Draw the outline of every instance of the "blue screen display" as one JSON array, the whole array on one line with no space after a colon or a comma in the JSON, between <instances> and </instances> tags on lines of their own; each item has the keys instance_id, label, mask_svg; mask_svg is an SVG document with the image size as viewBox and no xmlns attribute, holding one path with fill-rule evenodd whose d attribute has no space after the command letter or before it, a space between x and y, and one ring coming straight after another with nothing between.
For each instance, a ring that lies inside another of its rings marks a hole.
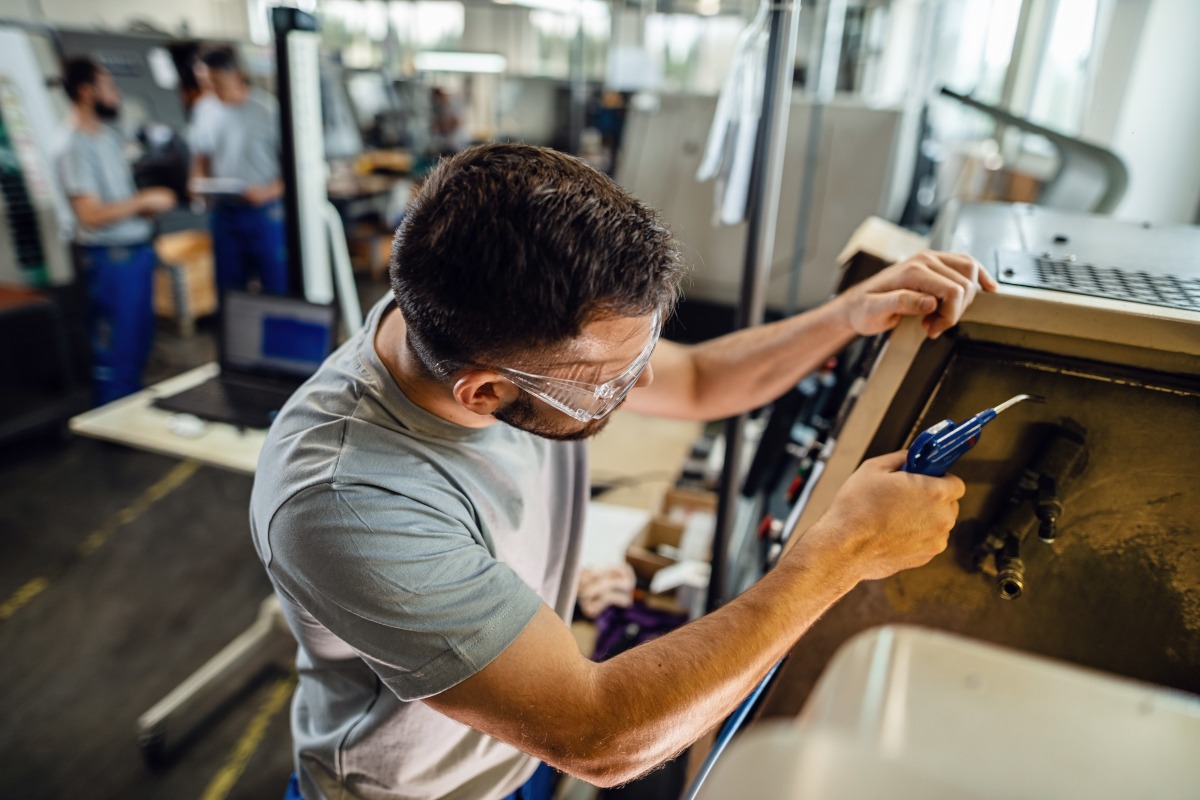
<instances>
[{"instance_id":1,"label":"blue screen display","mask_svg":"<svg viewBox=\"0 0 1200 800\"><path fill-rule=\"evenodd\" d=\"M262 355L267 358L308 362L318 364L324 359L328 351L329 329L323 325L291 318L266 316L262 321Z\"/></svg>"}]
</instances>

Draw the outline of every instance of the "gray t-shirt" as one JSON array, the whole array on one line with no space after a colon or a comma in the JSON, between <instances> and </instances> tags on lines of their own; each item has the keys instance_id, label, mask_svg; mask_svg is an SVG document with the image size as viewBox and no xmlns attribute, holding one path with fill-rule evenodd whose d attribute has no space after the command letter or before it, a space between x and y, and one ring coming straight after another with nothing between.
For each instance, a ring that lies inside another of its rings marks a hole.
<instances>
[{"instance_id":1,"label":"gray t-shirt","mask_svg":"<svg viewBox=\"0 0 1200 800\"><path fill-rule=\"evenodd\" d=\"M299 644L297 662L300 678L291 714L300 786L305 798L433 799L495 800L511 793L529 778L537 764L531 757L441 715L421 702L475 674L515 640L544 601L566 620L573 609L588 485L585 443L552 443L501 423L479 430L454 425L416 406L400 390L375 353L374 338L381 316L395 307L387 299L371 310L363 331L346 342L287 403L271 427L258 466L251 504L252 537Z\"/></svg>"},{"instance_id":2,"label":"gray t-shirt","mask_svg":"<svg viewBox=\"0 0 1200 800\"><path fill-rule=\"evenodd\" d=\"M253 87L246 101L239 105L222 104L220 108L204 111L204 119L195 121L200 127L188 140L194 152L209 156L211 175L218 178L238 178L253 186L271 183L281 177L280 129L278 104L274 96Z\"/></svg>"},{"instance_id":3,"label":"gray t-shirt","mask_svg":"<svg viewBox=\"0 0 1200 800\"><path fill-rule=\"evenodd\" d=\"M213 93L204 93L196 100L191 109L187 135L188 146L193 153L211 153L213 148L213 139L221 122L225 107Z\"/></svg>"},{"instance_id":4,"label":"gray t-shirt","mask_svg":"<svg viewBox=\"0 0 1200 800\"><path fill-rule=\"evenodd\" d=\"M98 133L93 135L71 126L60 143L55 158L56 173L67 197L94 196L105 204L126 200L138 192L130 169L123 152L124 139L112 126L104 125ZM87 228L76 221L73 237L77 244L88 246L124 246L147 242L152 238L154 230L151 220L135 215L101 228Z\"/></svg>"}]
</instances>

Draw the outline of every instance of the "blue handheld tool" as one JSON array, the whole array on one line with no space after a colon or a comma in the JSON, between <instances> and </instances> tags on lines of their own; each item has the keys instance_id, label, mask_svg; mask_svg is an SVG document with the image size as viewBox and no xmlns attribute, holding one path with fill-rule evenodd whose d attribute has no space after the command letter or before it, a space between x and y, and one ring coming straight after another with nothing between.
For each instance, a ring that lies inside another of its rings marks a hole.
<instances>
[{"instance_id":1,"label":"blue handheld tool","mask_svg":"<svg viewBox=\"0 0 1200 800\"><path fill-rule=\"evenodd\" d=\"M942 477L960 457L977 444L983 426L995 419L997 415L1012 406L1023 401L1044 403L1046 398L1022 393L995 407L981 412L961 423L956 423L951 420L943 420L921 433L909 448L904 471L936 477Z\"/></svg>"}]
</instances>

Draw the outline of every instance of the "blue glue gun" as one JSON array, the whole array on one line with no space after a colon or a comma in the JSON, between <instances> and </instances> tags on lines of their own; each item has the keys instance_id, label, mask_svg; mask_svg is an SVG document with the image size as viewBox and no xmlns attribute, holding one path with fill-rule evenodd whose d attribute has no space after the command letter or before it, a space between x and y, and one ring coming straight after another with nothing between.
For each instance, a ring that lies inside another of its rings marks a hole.
<instances>
[{"instance_id":1,"label":"blue glue gun","mask_svg":"<svg viewBox=\"0 0 1200 800\"><path fill-rule=\"evenodd\" d=\"M1003 411L1023 401L1044 403L1046 398L1022 393L993 408L987 409L960 423L949 420L944 420L927 429L918 436L908 450L904 471L936 477L944 476L958 459L977 444L982 428Z\"/></svg>"}]
</instances>

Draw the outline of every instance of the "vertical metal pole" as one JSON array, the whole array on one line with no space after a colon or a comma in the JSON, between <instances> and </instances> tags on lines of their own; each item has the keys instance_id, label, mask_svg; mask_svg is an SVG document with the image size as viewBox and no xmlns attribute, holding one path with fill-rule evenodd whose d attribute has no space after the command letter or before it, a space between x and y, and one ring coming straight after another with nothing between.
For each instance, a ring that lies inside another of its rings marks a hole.
<instances>
[{"instance_id":1,"label":"vertical metal pole","mask_svg":"<svg viewBox=\"0 0 1200 800\"><path fill-rule=\"evenodd\" d=\"M1022 2L1010 55L1010 60L1006 70L999 100L996 105L1006 110L1015 111L1014 99L1017 88L1018 76L1022 71L1027 60L1027 42L1029 30L1034 13L1034 2ZM994 127L994 137L1002 153L1008 153L1004 143L1007 137L1008 126L998 121Z\"/></svg>"},{"instance_id":2,"label":"vertical metal pole","mask_svg":"<svg viewBox=\"0 0 1200 800\"><path fill-rule=\"evenodd\" d=\"M586 47L582 1L576 5L576 15L577 31L571 47L569 84L570 88L569 133L569 151L576 156L580 153L582 134L586 120L587 93L586 70Z\"/></svg>"},{"instance_id":3,"label":"vertical metal pole","mask_svg":"<svg viewBox=\"0 0 1200 800\"><path fill-rule=\"evenodd\" d=\"M815 70L810 70L808 83L810 102L809 121L792 263L790 272L786 313L790 316L799 310L800 281L803 264L807 254L813 195L823 127L824 106L835 97L846 11L846 0L828 0L824 6L824 19L821 27L821 43Z\"/></svg>"},{"instance_id":4,"label":"vertical metal pole","mask_svg":"<svg viewBox=\"0 0 1200 800\"><path fill-rule=\"evenodd\" d=\"M735 330L761 324L764 318L766 284L772 262L792 91L799 0L785 1L772 7L769 19L769 37L763 107L758 127L754 166L750 180L749 221L741 293L735 319ZM741 472L741 451L744 439L744 415L725 421L726 452L719 488L716 527L714 532L712 574L708 589L707 608L712 612L724 602L725 574L729 560L728 548L736 509Z\"/></svg>"},{"instance_id":5,"label":"vertical metal pole","mask_svg":"<svg viewBox=\"0 0 1200 800\"><path fill-rule=\"evenodd\" d=\"M293 296L302 297L304 284L303 259L303 243L299 223L301 218L299 192L296 171L297 166L292 92L291 85L292 80L287 38L290 31L297 28L297 22L307 22L307 16L295 9L275 7L270 10L271 22L274 31L277 89L281 130L280 148L284 186L285 232L288 260L288 276Z\"/></svg>"}]
</instances>

